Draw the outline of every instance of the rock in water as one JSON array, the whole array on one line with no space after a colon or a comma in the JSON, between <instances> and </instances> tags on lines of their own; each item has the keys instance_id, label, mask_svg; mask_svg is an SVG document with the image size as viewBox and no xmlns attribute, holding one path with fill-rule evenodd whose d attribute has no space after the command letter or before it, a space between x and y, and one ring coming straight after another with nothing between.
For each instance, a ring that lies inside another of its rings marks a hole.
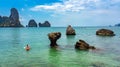
<instances>
[{"instance_id":1,"label":"rock in water","mask_svg":"<svg viewBox=\"0 0 120 67\"><path fill-rule=\"evenodd\" d=\"M70 24L67 28L66 33L66 35L76 35L75 31L71 26Z\"/></svg>"},{"instance_id":2,"label":"rock in water","mask_svg":"<svg viewBox=\"0 0 120 67\"><path fill-rule=\"evenodd\" d=\"M19 22L19 16L18 11L14 8L11 9L11 14L9 18L13 20L14 21Z\"/></svg>"},{"instance_id":3,"label":"rock in water","mask_svg":"<svg viewBox=\"0 0 120 67\"><path fill-rule=\"evenodd\" d=\"M96 35L105 36L114 36L115 35L113 31L108 29L98 29L100 30L96 31Z\"/></svg>"},{"instance_id":4,"label":"rock in water","mask_svg":"<svg viewBox=\"0 0 120 67\"><path fill-rule=\"evenodd\" d=\"M28 24L28 27L37 27L37 24L34 19L31 19Z\"/></svg>"},{"instance_id":5,"label":"rock in water","mask_svg":"<svg viewBox=\"0 0 120 67\"><path fill-rule=\"evenodd\" d=\"M50 25L49 21L45 21L44 23L39 23L39 27L51 27L51 23Z\"/></svg>"},{"instance_id":6,"label":"rock in water","mask_svg":"<svg viewBox=\"0 0 120 67\"><path fill-rule=\"evenodd\" d=\"M76 42L75 47L76 49L85 50L91 49L95 49L95 47L93 46L88 46L90 45L83 40L78 40L80 41Z\"/></svg>"},{"instance_id":7,"label":"rock in water","mask_svg":"<svg viewBox=\"0 0 120 67\"><path fill-rule=\"evenodd\" d=\"M4 16L0 18L0 27L10 27L10 22L9 18L10 17Z\"/></svg>"},{"instance_id":8,"label":"rock in water","mask_svg":"<svg viewBox=\"0 0 120 67\"><path fill-rule=\"evenodd\" d=\"M10 21L10 27L22 27L24 26L20 24L19 18L19 14L16 8L12 8L11 11L11 13L9 17Z\"/></svg>"},{"instance_id":9,"label":"rock in water","mask_svg":"<svg viewBox=\"0 0 120 67\"><path fill-rule=\"evenodd\" d=\"M57 42L57 40L61 37L61 33L59 32L52 32L54 33L50 33L49 32L48 37L51 43L50 44L51 47L57 47L58 46L56 42Z\"/></svg>"},{"instance_id":10,"label":"rock in water","mask_svg":"<svg viewBox=\"0 0 120 67\"><path fill-rule=\"evenodd\" d=\"M102 62L95 62L91 64L90 67L106 67L106 64Z\"/></svg>"}]
</instances>

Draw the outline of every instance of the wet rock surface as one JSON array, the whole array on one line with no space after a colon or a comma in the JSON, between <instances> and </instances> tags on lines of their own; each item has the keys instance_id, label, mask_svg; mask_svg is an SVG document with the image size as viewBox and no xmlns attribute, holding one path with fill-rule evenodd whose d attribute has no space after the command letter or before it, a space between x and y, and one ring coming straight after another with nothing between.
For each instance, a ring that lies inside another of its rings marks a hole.
<instances>
[{"instance_id":1,"label":"wet rock surface","mask_svg":"<svg viewBox=\"0 0 120 67\"><path fill-rule=\"evenodd\" d=\"M69 25L66 30L66 35L76 35L75 30L71 27L73 26Z\"/></svg>"},{"instance_id":2,"label":"wet rock surface","mask_svg":"<svg viewBox=\"0 0 120 67\"><path fill-rule=\"evenodd\" d=\"M105 36L115 36L114 32L112 30L106 29L98 29L100 30L96 31L96 35Z\"/></svg>"},{"instance_id":3,"label":"wet rock surface","mask_svg":"<svg viewBox=\"0 0 120 67\"><path fill-rule=\"evenodd\" d=\"M83 40L78 40L80 41L76 42L75 47L77 49L84 50L93 49L97 49L93 46L91 46Z\"/></svg>"},{"instance_id":4,"label":"wet rock surface","mask_svg":"<svg viewBox=\"0 0 120 67\"><path fill-rule=\"evenodd\" d=\"M57 47L59 45L56 43L59 38L61 37L61 33L59 32L51 32L53 33L49 33L48 36L48 37L50 41L50 46L53 47Z\"/></svg>"}]
</instances>

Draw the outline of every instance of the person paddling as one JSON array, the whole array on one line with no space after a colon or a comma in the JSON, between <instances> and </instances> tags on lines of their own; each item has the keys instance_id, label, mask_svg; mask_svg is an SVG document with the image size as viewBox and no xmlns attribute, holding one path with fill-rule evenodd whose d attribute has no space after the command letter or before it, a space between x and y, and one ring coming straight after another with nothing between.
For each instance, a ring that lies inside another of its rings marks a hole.
<instances>
[{"instance_id":1,"label":"person paddling","mask_svg":"<svg viewBox=\"0 0 120 67\"><path fill-rule=\"evenodd\" d=\"M26 51L29 51L30 49L30 45L29 47L27 43L26 49L25 47Z\"/></svg>"}]
</instances>

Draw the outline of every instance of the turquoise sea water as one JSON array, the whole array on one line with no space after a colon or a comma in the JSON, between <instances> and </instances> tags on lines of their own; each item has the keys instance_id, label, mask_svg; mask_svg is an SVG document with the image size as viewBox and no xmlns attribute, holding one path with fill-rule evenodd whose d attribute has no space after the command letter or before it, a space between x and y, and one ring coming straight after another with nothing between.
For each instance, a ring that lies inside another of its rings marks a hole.
<instances>
[{"instance_id":1,"label":"turquoise sea water","mask_svg":"<svg viewBox=\"0 0 120 67\"><path fill-rule=\"evenodd\" d=\"M77 36L71 36L67 37L65 34L66 28L62 27L53 27L49 28L0 28L0 67L120 67L120 27L78 27L74 28L76 31ZM83 39L84 40L91 45L96 47L98 49L96 50L82 51L76 50L74 49L74 45L79 39ZM56 42L59 44L59 48L57 49L53 49L49 47L50 42L47 36L48 32L49 34L51 32L61 32L62 34L61 38ZM97 30L102 28L105 28L113 30L116 35L117 36L109 37L105 37L97 36L95 35L96 31ZM23 48L27 45L25 44L29 44L31 48L31 50L29 51L27 51Z\"/></svg>"}]
</instances>

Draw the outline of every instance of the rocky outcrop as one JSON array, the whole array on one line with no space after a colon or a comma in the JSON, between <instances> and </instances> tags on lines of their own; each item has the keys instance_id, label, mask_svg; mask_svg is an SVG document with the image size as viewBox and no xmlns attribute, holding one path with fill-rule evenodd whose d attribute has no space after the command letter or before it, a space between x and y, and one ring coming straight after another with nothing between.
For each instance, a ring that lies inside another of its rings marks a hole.
<instances>
[{"instance_id":1,"label":"rocky outcrop","mask_svg":"<svg viewBox=\"0 0 120 67\"><path fill-rule=\"evenodd\" d=\"M66 35L76 35L75 30L70 26L72 25L69 25L66 30Z\"/></svg>"},{"instance_id":2,"label":"rocky outcrop","mask_svg":"<svg viewBox=\"0 0 120 67\"><path fill-rule=\"evenodd\" d=\"M100 30L96 31L96 35L105 36L114 36L115 35L113 31L108 29L98 29Z\"/></svg>"},{"instance_id":3,"label":"rocky outcrop","mask_svg":"<svg viewBox=\"0 0 120 67\"><path fill-rule=\"evenodd\" d=\"M32 18L29 22L27 27L37 27L37 24L35 20L33 19Z\"/></svg>"},{"instance_id":4,"label":"rocky outcrop","mask_svg":"<svg viewBox=\"0 0 120 67\"><path fill-rule=\"evenodd\" d=\"M3 16L4 17L0 17L0 27L22 27L24 26L20 23L19 18L19 14L17 10L18 9L12 8L11 11L11 13L9 17Z\"/></svg>"},{"instance_id":5,"label":"rocky outcrop","mask_svg":"<svg viewBox=\"0 0 120 67\"><path fill-rule=\"evenodd\" d=\"M84 50L93 49L97 49L93 46L91 46L83 40L78 40L80 41L76 42L75 47L77 49Z\"/></svg>"},{"instance_id":6,"label":"rocky outcrop","mask_svg":"<svg viewBox=\"0 0 120 67\"><path fill-rule=\"evenodd\" d=\"M39 23L39 27L51 27L51 23L50 25L49 21L45 21L44 23Z\"/></svg>"},{"instance_id":7,"label":"rocky outcrop","mask_svg":"<svg viewBox=\"0 0 120 67\"><path fill-rule=\"evenodd\" d=\"M1 17L0 18L0 27L10 27L10 21L9 17L5 16Z\"/></svg>"},{"instance_id":8,"label":"rocky outcrop","mask_svg":"<svg viewBox=\"0 0 120 67\"><path fill-rule=\"evenodd\" d=\"M11 21L11 23L19 23L19 16L18 11L14 8L12 8L11 11L11 13L9 17Z\"/></svg>"},{"instance_id":9,"label":"rocky outcrop","mask_svg":"<svg viewBox=\"0 0 120 67\"><path fill-rule=\"evenodd\" d=\"M49 32L48 37L50 41L50 46L53 47L57 47L58 46L56 42L57 42L57 40L61 37L61 33L59 32L52 32L54 33L50 33Z\"/></svg>"}]
</instances>

